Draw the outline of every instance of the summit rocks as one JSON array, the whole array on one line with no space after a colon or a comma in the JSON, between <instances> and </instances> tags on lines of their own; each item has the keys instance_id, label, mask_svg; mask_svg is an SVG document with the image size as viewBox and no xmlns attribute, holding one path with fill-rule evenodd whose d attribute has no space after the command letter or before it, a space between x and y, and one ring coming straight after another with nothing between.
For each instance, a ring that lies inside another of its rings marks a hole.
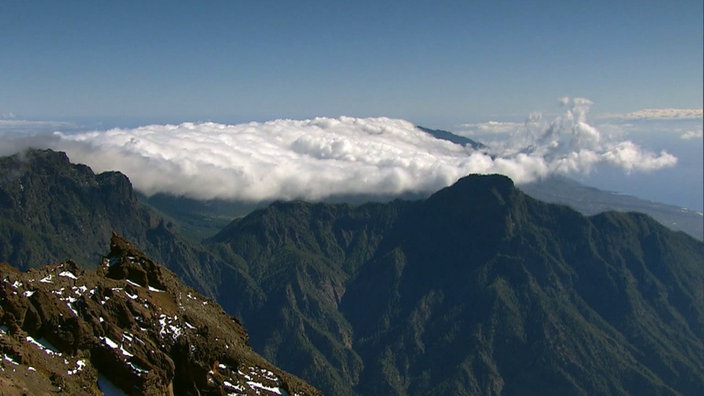
<instances>
[{"instance_id":1,"label":"summit rocks","mask_svg":"<svg viewBox=\"0 0 704 396\"><path fill-rule=\"evenodd\" d=\"M22 272L6 264L0 264L0 380L9 394L43 394L57 392L101 395L107 388L117 388L125 394L154 395L202 394L317 395L318 391L301 380L279 369L254 352L248 345L248 335L238 320L225 313L218 304L181 283L172 272L152 260L119 236L113 235L111 249L96 271L81 270L74 262L68 261Z\"/></svg>"}]
</instances>

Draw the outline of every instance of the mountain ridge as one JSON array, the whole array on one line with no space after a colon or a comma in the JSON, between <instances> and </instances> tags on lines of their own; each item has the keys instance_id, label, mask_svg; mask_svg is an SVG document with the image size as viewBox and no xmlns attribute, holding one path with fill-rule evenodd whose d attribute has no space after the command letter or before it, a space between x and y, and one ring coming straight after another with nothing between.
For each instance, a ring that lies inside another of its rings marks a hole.
<instances>
[{"instance_id":1,"label":"mountain ridge","mask_svg":"<svg viewBox=\"0 0 704 396\"><path fill-rule=\"evenodd\" d=\"M131 222L150 247L172 258L164 262L188 283L203 289L249 329L251 346L271 361L334 395L451 393L456 394L591 394L624 394L628 393L691 394L703 386L704 310L702 297L704 244L681 233L672 232L645 215L612 212L586 217L566 206L543 203L525 194L503 175L471 175L425 199L356 205L297 202L277 202L235 220L199 247L178 237L176 229L151 211L155 222ZM90 204L91 190L67 179L63 193L80 214L82 205ZM35 232L40 249L48 250L52 230L73 225L59 221L54 228L40 228ZM47 216L55 216L52 194L40 194ZM119 194L102 199L122 201ZM0 243L13 243L0 234ZM130 199L127 208L140 207Z\"/></svg>"},{"instance_id":2,"label":"mountain ridge","mask_svg":"<svg viewBox=\"0 0 704 396\"><path fill-rule=\"evenodd\" d=\"M394 202L388 213L383 204L362 207L379 211L374 217L389 219L373 234L364 237L377 241L361 256L339 236L362 236L339 224L352 225L361 207L300 203L273 205L234 222L209 243L224 244L241 253L240 259L279 272L288 271L287 297L301 323L312 323L293 336L314 339L322 334L326 342L310 344L307 354L326 356L324 345L336 345L328 360L342 380L356 384L344 394L419 394L440 389L457 394L544 393L545 382L551 384L553 393L635 393L651 390L664 394L691 394L704 384L704 360L679 348L635 346L631 343L660 343L669 338L702 353L702 303L696 296L697 282L704 280L700 262L704 255L702 244L687 236L671 232L645 215L611 212L587 218L568 207L542 203L522 193L505 176L469 176L419 202ZM268 250L239 248L255 241L250 228L255 225L269 233ZM274 351L276 335L261 331L253 342L263 351ZM332 378L322 366L318 374L308 373L306 378ZM315 214L340 212L324 224ZM251 313L242 312L243 321L258 329ZM566 346L569 358L559 356L557 341ZM497 334L504 334L509 346L496 344ZM641 319L633 307L644 307L647 319ZM317 383L340 394L339 385ZM318 282L307 286L301 272ZM665 357L679 369L656 362ZM308 224L320 224L317 231L309 234ZM538 364L530 359L537 353L544 359ZM287 368L286 358L279 354L277 361ZM448 375L437 374L437 367L444 367ZM327 243L311 243L314 235ZM593 280L609 286L603 291ZM662 295L672 295L673 301L662 300ZM470 334L471 344L459 334ZM660 266L676 268L664 273ZM569 371L555 361L571 366Z\"/></svg>"},{"instance_id":3,"label":"mountain ridge","mask_svg":"<svg viewBox=\"0 0 704 396\"><path fill-rule=\"evenodd\" d=\"M647 214L666 226L676 231L682 231L700 240L704 240L704 218L701 212L671 205L654 202L615 192L605 191L583 185L573 180L559 176L552 176L545 179L521 185L520 188L528 194L542 201L570 206L582 213L589 216L608 211L633 212L641 212Z\"/></svg>"},{"instance_id":4,"label":"mountain ridge","mask_svg":"<svg viewBox=\"0 0 704 396\"><path fill-rule=\"evenodd\" d=\"M239 269L221 261L197 244L179 235L176 225L139 201L128 178L120 172L106 172L95 175L88 166L71 163L65 153L51 150L29 150L24 153L0 158L0 167L3 171L0 181L0 200L8 204L0 207L0 260L10 262L22 269L70 259L87 268L94 267L99 261L114 231L144 248L146 253L179 274L183 280L208 296L215 297L216 288L223 278L232 280L235 286L247 281L247 276L234 275ZM251 285L242 287L257 289Z\"/></svg>"}]
</instances>

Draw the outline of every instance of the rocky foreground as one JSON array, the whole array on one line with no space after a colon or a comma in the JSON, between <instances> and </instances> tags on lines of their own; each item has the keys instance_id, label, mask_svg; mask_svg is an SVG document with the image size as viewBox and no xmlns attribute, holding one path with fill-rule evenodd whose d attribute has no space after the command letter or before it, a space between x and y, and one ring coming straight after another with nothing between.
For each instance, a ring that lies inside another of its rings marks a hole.
<instances>
[{"instance_id":1,"label":"rocky foreground","mask_svg":"<svg viewBox=\"0 0 704 396\"><path fill-rule=\"evenodd\" d=\"M3 395L35 395L57 393L97 395L106 394L153 395L240 395L319 395L319 391L298 378L279 369L254 352L247 344L248 336L241 324L214 302L181 283L173 273L153 261L120 237L113 235L110 251L96 272L83 270L70 261L22 272L5 263L0 264L0 385Z\"/></svg>"}]
</instances>

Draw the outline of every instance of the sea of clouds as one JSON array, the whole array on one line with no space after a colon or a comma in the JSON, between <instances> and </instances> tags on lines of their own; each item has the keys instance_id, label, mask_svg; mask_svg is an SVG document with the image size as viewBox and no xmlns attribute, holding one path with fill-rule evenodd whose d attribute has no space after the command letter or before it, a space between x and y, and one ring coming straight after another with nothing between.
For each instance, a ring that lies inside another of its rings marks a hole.
<instances>
[{"instance_id":1,"label":"sea of clouds","mask_svg":"<svg viewBox=\"0 0 704 396\"><path fill-rule=\"evenodd\" d=\"M437 139L405 120L385 118L318 118L306 120L279 120L231 125L208 122L173 125L150 125L133 128L86 131L60 131L30 133L4 132L0 146L0 154L7 154L28 146L66 151L72 161L88 164L95 171L119 170L129 176L136 189L148 194L163 192L200 199L220 198L254 201L280 199L303 199L316 200L339 195L389 195L430 192L451 184L469 173L499 173L507 175L520 185L553 174L587 173L598 164L610 164L624 172L650 171L675 165L678 159L667 152L650 152L627 140L613 139L586 122L592 102L582 98L564 98L560 116L546 120L539 114L532 114L525 123L498 125L509 138L491 142L481 150Z\"/></svg>"}]
</instances>

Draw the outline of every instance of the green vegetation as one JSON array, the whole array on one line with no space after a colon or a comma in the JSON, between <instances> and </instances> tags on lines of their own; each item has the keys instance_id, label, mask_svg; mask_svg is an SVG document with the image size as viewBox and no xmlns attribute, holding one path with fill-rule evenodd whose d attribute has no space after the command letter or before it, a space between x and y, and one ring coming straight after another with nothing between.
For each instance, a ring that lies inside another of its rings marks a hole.
<instances>
[{"instance_id":1,"label":"green vegetation","mask_svg":"<svg viewBox=\"0 0 704 396\"><path fill-rule=\"evenodd\" d=\"M567 207L539 202L515 188L510 180L501 176L469 176L423 200L357 205L296 202L276 202L229 223L200 246L178 234L179 229L136 200L125 177L115 173L96 176L55 153L29 153L26 160L4 158L0 199L4 202L0 236L0 258L26 266L39 260L57 261L71 254L88 262L102 233L118 229L196 288L217 299L229 314L238 316L249 331L252 347L274 363L333 395L414 394L697 394L704 386L704 243L682 233L674 232L643 214L611 212L587 217Z\"/></svg>"},{"instance_id":2,"label":"green vegetation","mask_svg":"<svg viewBox=\"0 0 704 396\"><path fill-rule=\"evenodd\" d=\"M682 234L672 232L645 215L610 212L589 219L566 207L544 204L523 194L501 176L472 176L419 202L397 202L357 206L280 202L234 222L209 241L208 246L225 246L242 261L271 303L241 311L257 349L293 372L304 362L310 362L297 373L333 394L436 394L439 389L451 394L617 394L622 393L693 394L704 385L704 307L700 296L704 273L704 244ZM297 348L289 355L280 340L296 340ZM270 317L287 318L272 325Z\"/></svg>"}]
</instances>

